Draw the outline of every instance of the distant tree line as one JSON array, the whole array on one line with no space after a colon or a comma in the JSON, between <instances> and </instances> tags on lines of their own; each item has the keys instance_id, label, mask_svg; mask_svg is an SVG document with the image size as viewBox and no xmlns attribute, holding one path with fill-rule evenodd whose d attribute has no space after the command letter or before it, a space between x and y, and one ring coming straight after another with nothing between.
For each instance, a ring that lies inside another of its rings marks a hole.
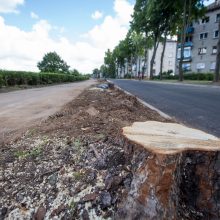
<instances>
[{"instance_id":1,"label":"distant tree line","mask_svg":"<svg viewBox=\"0 0 220 220\"><path fill-rule=\"evenodd\" d=\"M63 83L79 81L86 80L90 78L90 74L82 74L77 70L76 69L70 70L70 66L68 66L66 62L55 52L52 52L45 54L42 60L37 65L40 71L40 73L33 72L17 71L12 71L0 70L0 87L16 86L31 85L29 86L42 85L58 83Z\"/></svg>"}]
</instances>

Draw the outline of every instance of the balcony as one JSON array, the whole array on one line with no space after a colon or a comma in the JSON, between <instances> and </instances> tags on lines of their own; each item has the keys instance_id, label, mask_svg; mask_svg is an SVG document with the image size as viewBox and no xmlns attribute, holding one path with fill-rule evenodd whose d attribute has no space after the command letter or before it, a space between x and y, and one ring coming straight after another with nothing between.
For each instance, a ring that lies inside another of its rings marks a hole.
<instances>
[{"instance_id":1,"label":"balcony","mask_svg":"<svg viewBox=\"0 0 220 220\"><path fill-rule=\"evenodd\" d=\"M194 32L194 27L188 27L187 31L186 29L186 34L193 34Z\"/></svg>"},{"instance_id":2,"label":"balcony","mask_svg":"<svg viewBox=\"0 0 220 220\"><path fill-rule=\"evenodd\" d=\"M184 45L184 47L193 47L193 43L191 42L185 42ZM180 48L181 47L181 43L178 43L178 48Z\"/></svg>"},{"instance_id":3,"label":"balcony","mask_svg":"<svg viewBox=\"0 0 220 220\"><path fill-rule=\"evenodd\" d=\"M188 56L183 58L183 62L191 62L192 60L192 56ZM180 60L180 57L177 57L178 60Z\"/></svg>"},{"instance_id":4,"label":"balcony","mask_svg":"<svg viewBox=\"0 0 220 220\"><path fill-rule=\"evenodd\" d=\"M188 27L186 31L186 35L190 35L194 34L194 32L195 28L193 27ZM177 35L180 37L181 33L181 31L179 31Z\"/></svg>"}]
</instances>

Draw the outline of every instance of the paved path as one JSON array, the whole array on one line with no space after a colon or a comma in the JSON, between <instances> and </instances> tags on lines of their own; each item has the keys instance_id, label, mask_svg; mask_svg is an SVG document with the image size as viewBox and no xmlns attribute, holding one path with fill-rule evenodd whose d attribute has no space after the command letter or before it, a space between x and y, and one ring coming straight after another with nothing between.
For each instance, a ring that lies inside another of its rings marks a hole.
<instances>
[{"instance_id":1,"label":"paved path","mask_svg":"<svg viewBox=\"0 0 220 220\"><path fill-rule=\"evenodd\" d=\"M115 84L131 93L169 115L175 117L178 121L183 123L189 126L200 129L220 137L220 87L204 86L184 85L180 85L161 83L141 81L127 80L112 80Z\"/></svg>"},{"instance_id":2,"label":"paved path","mask_svg":"<svg viewBox=\"0 0 220 220\"><path fill-rule=\"evenodd\" d=\"M5 93L0 93L0 141L2 137L3 139L6 133L31 126L37 123L58 111L64 105L76 97L86 88L90 86L96 82L94 80L90 80L76 83L66 84L39 88L23 90L13 92Z\"/></svg>"}]
</instances>

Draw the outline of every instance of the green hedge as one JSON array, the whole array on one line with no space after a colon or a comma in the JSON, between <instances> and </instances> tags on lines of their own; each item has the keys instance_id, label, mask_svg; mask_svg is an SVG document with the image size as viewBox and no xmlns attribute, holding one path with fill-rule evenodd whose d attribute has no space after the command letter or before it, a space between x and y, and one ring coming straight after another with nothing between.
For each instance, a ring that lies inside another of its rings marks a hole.
<instances>
[{"instance_id":1,"label":"green hedge","mask_svg":"<svg viewBox=\"0 0 220 220\"><path fill-rule=\"evenodd\" d=\"M208 81L213 81L214 79L214 74L212 73L190 73L188 74L184 74L184 80L191 80ZM177 75L163 75L163 79L172 80L178 80L179 78L179 76ZM154 79L160 79L160 76L154 76Z\"/></svg>"},{"instance_id":2,"label":"green hedge","mask_svg":"<svg viewBox=\"0 0 220 220\"><path fill-rule=\"evenodd\" d=\"M4 85L4 81L2 76L0 74L0 88Z\"/></svg>"},{"instance_id":3,"label":"green hedge","mask_svg":"<svg viewBox=\"0 0 220 220\"><path fill-rule=\"evenodd\" d=\"M90 77L87 76L81 75L76 76L76 75L67 74L47 73L36 73L32 72L12 71L8 71L0 70L0 87L5 86L27 85L43 85L57 83L73 82L78 81L86 80Z\"/></svg>"}]
</instances>

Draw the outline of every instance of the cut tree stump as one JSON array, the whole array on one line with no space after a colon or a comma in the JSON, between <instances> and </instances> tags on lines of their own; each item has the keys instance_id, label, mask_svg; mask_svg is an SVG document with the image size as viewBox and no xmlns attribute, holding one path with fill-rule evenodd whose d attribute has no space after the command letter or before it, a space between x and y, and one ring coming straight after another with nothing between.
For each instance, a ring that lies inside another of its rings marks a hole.
<instances>
[{"instance_id":1,"label":"cut tree stump","mask_svg":"<svg viewBox=\"0 0 220 220\"><path fill-rule=\"evenodd\" d=\"M171 123L163 123L151 121L143 123L139 122L123 129L123 133L127 142L125 151L128 152L127 158L131 160L132 166L133 178L130 189L120 206L115 218L120 219L170 219L220 219L220 140L217 138L204 132L186 127L182 125Z\"/></svg>"}]
</instances>

